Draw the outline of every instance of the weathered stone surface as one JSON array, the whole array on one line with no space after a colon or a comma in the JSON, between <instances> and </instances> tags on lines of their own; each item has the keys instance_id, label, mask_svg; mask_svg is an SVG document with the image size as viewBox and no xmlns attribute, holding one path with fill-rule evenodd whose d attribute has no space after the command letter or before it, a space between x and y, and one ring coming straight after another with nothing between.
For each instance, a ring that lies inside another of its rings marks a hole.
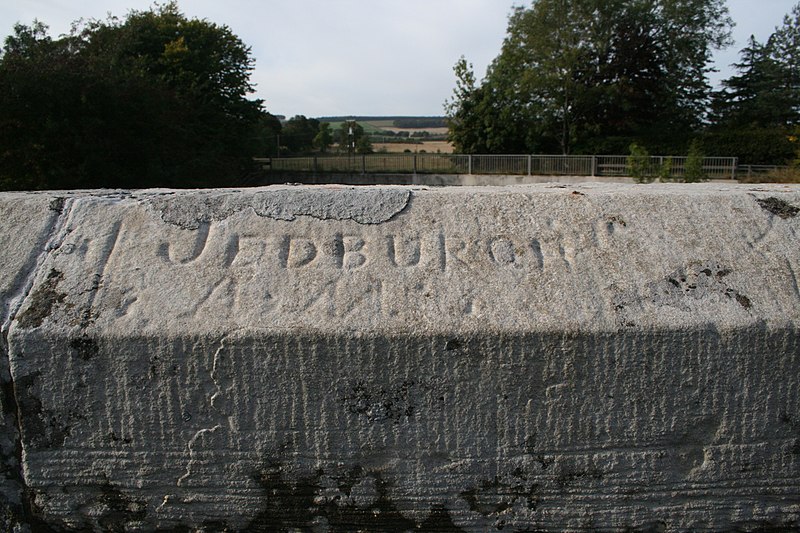
<instances>
[{"instance_id":1,"label":"weathered stone surface","mask_svg":"<svg viewBox=\"0 0 800 533\"><path fill-rule=\"evenodd\" d=\"M56 529L319 530L655 530L793 528L800 522L800 250L798 243L800 189L795 187L590 185L472 189L279 187L241 191L147 191L69 195L56 216L16 215L3 228L4 245L20 239L28 248L3 268L3 298L9 316L3 364L10 365L31 518ZM47 210L49 196L0 195L0 210L19 213Z\"/></svg>"},{"instance_id":2,"label":"weathered stone surface","mask_svg":"<svg viewBox=\"0 0 800 533\"><path fill-rule=\"evenodd\" d=\"M26 526L24 486L19 458L21 453L17 419L17 407L9 367L8 348L6 342L9 320L30 286L32 274L46 250L48 242L65 205L65 198L56 195L8 194L0 204L0 218L3 230L0 234L0 248L3 252L0 256L0 326L3 334L0 343L0 530L9 531Z\"/></svg>"}]
</instances>

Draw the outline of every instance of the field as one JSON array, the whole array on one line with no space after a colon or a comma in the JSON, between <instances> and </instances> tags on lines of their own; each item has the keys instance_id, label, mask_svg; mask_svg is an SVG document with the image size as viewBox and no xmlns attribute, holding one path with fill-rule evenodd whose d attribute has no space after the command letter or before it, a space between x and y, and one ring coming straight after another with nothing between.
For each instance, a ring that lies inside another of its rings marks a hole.
<instances>
[{"instance_id":1,"label":"field","mask_svg":"<svg viewBox=\"0 0 800 533\"><path fill-rule=\"evenodd\" d=\"M385 130L377 126L370 122L366 122L358 121L358 124L362 126L365 132L370 135L379 135ZM335 131L340 128L344 121L337 122L330 122L331 130Z\"/></svg>"},{"instance_id":2,"label":"field","mask_svg":"<svg viewBox=\"0 0 800 533\"><path fill-rule=\"evenodd\" d=\"M361 125L366 133L374 138L383 135L388 135L406 132L411 136L414 132L428 132L435 139L422 140L426 138L414 138L422 141L418 143L402 142L373 142L373 148L376 152L401 153L408 151L412 153L453 153L453 146L443 138L448 132L447 127L420 127L414 128L398 127L394 125L396 119L423 118L427 117L352 117L356 122ZM340 128L343 123L347 122L344 117L324 117L318 120L329 123L334 131Z\"/></svg>"},{"instance_id":3,"label":"field","mask_svg":"<svg viewBox=\"0 0 800 533\"><path fill-rule=\"evenodd\" d=\"M406 150L409 150L413 153L420 153L423 151L429 153L453 153L453 147L448 141L424 141L419 144L393 143L373 143L373 149L377 152L384 150L389 153L402 153Z\"/></svg>"},{"instance_id":4,"label":"field","mask_svg":"<svg viewBox=\"0 0 800 533\"><path fill-rule=\"evenodd\" d=\"M421 131L426 131L433 135L445 135L448 131L446 127L396 127L394 123L396 119L401 119L418 118L416 117L353 117L354 120L363 127L366 133L373 135L378 135L382 132L399 132L406 131L410 133ZM320 121L330 123L333 130L337 129L345 122L344 117L319 118Z\"/></svg>"}]
</instances>

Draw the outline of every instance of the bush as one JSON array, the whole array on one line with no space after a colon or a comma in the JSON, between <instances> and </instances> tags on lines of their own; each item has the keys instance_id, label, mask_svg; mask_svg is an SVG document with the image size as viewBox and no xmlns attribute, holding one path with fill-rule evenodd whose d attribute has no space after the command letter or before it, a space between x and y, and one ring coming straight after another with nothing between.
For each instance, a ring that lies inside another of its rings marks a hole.
<instances>
[{"instance_id":1,"label":"bush","mask_svg":"<svg viewBox=\"0 0 800 533\"><path fill-rule=\"evenodd\" d=\"M708 178L703 168L703 165L705 156L701 148L700 143L696 138L690 145L689 150L685 164L684 177L684 182L689 183L693 183L707 180Z\"/></svg>"},{"instance_id":2,"label":"bush","mask_svg":"<svg viewBox=\"0 0 800 533\"><path fill-rule=\"evenodd\" d=\"M666 157L662 162L659 168L658 175L661 182L669 181L673 179L672 174L673 165L673 161L672 157Z\"/></svg>"},{"instance_id":3,"label":"bush","mask_svg":"<svg viewBox=\"0 0 800 533\"><path fill-rule=\"evenodd\" d=\"M638 183L648 183L653 181L654 177L651 171L650 155L646 148L640 146L636 143L632 143L629 148L630 152L626 162L628 174Z\"/></svg>"},{"instance_id":4,"label":"bush","mask_svg":"<svg viewBox=\"0 0 800 533\"><path fill-rule=\"evenodd\" d=\"M702 137L702 144L706 153L716 156L723 156L738 157L739 164L752 165L784 165L790 162L795 156L795 147L788 132L782 128L766 129L751 128L747 129L718 131L706 133Z\"/></svg>"}]
</instances>

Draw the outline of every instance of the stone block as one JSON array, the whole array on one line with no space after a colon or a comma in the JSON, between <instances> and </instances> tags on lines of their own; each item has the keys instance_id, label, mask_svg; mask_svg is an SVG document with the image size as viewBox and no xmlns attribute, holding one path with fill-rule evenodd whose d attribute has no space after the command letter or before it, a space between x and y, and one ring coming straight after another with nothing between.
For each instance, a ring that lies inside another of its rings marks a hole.
<instances>
[{"instance_id":1,"label":"stone block","mask_svg":"<svg viewBox=\"0 0 800 533\"><path fill-rule=\"evenodd\" d=\"M73 193L51 206L54 195L0 195L0 213L12 213L0 236L7 249L18 240L26 246L0 264L5 320L3 364L10 370L6 399L14 408L7 415L20 437L3 454L4 465L21 458L22 507L30 524L59 530L406 531L717 530L800 527L800 246L800 187L563 184L498 188L352 187L269 187L249 190L96 192Z\"/></svg>"}]
</instances>

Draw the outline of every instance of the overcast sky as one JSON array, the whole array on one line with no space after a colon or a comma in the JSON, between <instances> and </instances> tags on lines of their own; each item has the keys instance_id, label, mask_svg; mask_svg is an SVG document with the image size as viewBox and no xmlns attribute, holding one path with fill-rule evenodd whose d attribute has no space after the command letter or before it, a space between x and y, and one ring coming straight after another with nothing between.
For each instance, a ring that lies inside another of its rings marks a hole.
<instances>
[{"instance_id":1,"label":"overcast sky","mask_svg":"<svg viewBox=\"0 0 800 533\"><path fill-rule=\"evenodd\" d=\"M450 95L455 83L452 67L462 54L473 64L478 78L484 76L487 65L499 52L505 33L508 15L513 5L526 5L530 2L506 0L183 0L178 3L185 15L227 25L251 48L257 63L252 78L257 85L256 96L265 100L265 107L272 113L290 116L301 114L311 117L338 115L442 115L444 102ZM81 18L105 18L107 13L123 17L130 9L143 10L152 5L152 0L1 0L0 5L0 35L9 35L15 22L29 23L37 19L49 25L53 36L68 32L72 21ZM727 0L735 26L734 31L735 45L715 57L721 72L715 80L731 75L729 65L738 60L738 53L752 33L761 41L765 40L798 0Z\"/></svg>"}]
</instances>

